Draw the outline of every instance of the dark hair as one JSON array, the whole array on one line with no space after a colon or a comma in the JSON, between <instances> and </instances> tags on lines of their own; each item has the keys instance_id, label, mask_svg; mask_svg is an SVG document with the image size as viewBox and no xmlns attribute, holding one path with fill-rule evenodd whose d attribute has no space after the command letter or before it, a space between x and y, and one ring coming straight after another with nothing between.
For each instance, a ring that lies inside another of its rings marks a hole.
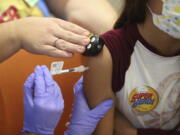
<instances>
[{"instance_id":1,"label":"dark hair","mask_svg":"<svg viewBox=\"0 0 180 135\"><path fill-rule=\"evenodd\" d=\"M116 22L114 26L114 29L116 29L124 26L130 24L139 23L143 23L145 20L146 16L147 4L148 0L125 0L125 6L123 11L122 12L122 13Z\"/></svg>"}]
</instances>

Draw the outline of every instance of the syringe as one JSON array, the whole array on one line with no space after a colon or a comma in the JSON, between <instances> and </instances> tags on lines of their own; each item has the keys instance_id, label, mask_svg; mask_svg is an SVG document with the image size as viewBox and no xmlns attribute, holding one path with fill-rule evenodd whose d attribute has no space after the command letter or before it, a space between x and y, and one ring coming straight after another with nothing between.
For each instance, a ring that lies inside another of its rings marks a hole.
<instances>
[{"instance_id":1,"label":"syringe","mask_svg":"<svg viewBox=\"0 0 180 135\"><path fill-rule=\"evenodd\" d=\"M89 69L89 67L86 67L82 65L80 66L68 69L61 70L58 72L51 72L53 76L54 75L66 73L75 72L83 72Z\"/></svg>"}]
</instances>

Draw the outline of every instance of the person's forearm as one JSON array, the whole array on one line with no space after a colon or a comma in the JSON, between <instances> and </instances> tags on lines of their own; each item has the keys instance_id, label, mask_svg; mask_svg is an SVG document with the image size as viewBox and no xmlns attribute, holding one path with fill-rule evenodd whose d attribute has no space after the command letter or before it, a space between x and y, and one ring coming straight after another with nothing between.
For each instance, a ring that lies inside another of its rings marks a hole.
<instances>
[{"instance_id":1,"label":"person's forearm","mask_svg":"<svg viewBox=\"0 0 180 135\"><path fill-rule=\"evenodd\" d=\"M4 23L0 24L0 62L1 62L15 53L21 48L20 45L21 44L17 42L14 27L14 22L7 22L9 23Z\"/></svg>"},{"instance_id":2,"label":"person's forearm","mask_svg":"<svg viewBox=\"0 0 180 135\"><path fill-rule=\"evenodd\" d=\"M47 3L50 9L55 16L58 17L62 18L62 17L67 19L67 20L77 24L87 29L96 34L101 34L113 28L113 26L118 17L118 15L117 13L108 1L108 0L63 0L47 0Z\"/></svg>"},{"instance_id":3,"label":"person's forearm","mask_svg":"<svg viewBox=\"0 0 180 135\"><path fill-rule=\"evenodd\" d=\"M65 14L66 3L67 4L69 0L46 0L47 5L51 12L51 14L52 12L54 16L55 15L57 17L65 19L66 15L65 16L66 12Z\"/></svg>"},{"instance_id":4,"label":"person's forearm","mask_svg":"<svg viewBox=\"0 0 180 135\"><path fill-rule=\"evenodd\" d=\"M69 0L66 6L66 16L68 20L81 26L87 29L96 34L101 34L113 28L113 26L118 17L118 16L116 12L109 2L106 0Z\"/></svg>"}]
</instances>

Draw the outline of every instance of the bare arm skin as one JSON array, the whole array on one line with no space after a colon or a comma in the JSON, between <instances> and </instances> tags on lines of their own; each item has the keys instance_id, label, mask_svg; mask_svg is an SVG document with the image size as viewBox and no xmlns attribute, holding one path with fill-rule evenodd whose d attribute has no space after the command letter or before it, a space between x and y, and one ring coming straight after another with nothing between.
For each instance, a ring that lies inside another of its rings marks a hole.
<instances>
[{"instance_id":1,"label":"bare arm skin","mask_svg":"<svg viewBox=\"0 0 180 135\"><path fill-rule=\"evenodd\" d=\"M129 121L125 118L125 116L117 110L115 110L114 123L114 135L137 135L137 129L133 127Z\"/></svg>"},{"instance_id":2,"label":"bare arm skin","mask_svg":"<svg viewBox=\"0 0 180 135\"><path fill-rule=\"evenodd\" d=\"M115 22L118 17L118 15L112 6L108 1L109 0L69 0L66 10L67 14L67 19L83 27L88 29L92 32L97 34L101 34L113 28L113 26Z\"/></svg>"},{"instance_id":3,"label":"bare arm skin","mask_svg":"<svg viewBox=\"0 0 180 135\"><path fill-rule=\"evenodd\" d=\"M65 18L66 14L66 11L65 13L66 6L69 1L70 0L46 0L48 6L51 12L57 17L61 18Z\"/></svg>"},{"instance_id":4,"label":"bare arm skin","mask_svg":"<svg viewBox=\"0 0 180 135\"><path fill-rule=\"evenodd\" d=\"M112 91L111 83L112 77L112 62L110 54L107 48L105 46L103 50L98 56L94 57L90 57L86 58L86 65L91 68L84 74L84 82L85 94L87 98L89 104L91 108L93 108L101 102L105 100L106 99L114 99L114 95ZM96 129L95 134L96 135L112 135L113 133L113 123L114 111L114 107L112 107L112 108L109 112L100 122Z\"/></svg>"},{"instance_id":5,"label":"bare arm skin","mask_svg":"<svg viewBox=\"0 0 180 135\"><path fill-rule=\"evenodd\" d=\"M108 1L109 0L47 0L47 2L50 8L54 15L55 15L58 17L62 17L63 14L69 22L70 21L79 25L89 30L94 33L99 34L101 34L113 28L113 26L115 22L118 17L118 15L114 9Z\"/></svg>"},{"instance_id":6,"label":"bare arm skin","mask_svg":"<svg viewBox=\"0 0 180 135\"><path fill-rule=\"evenodd\" d=\"M16 36L14 30L14 26L12 25L15 25L11 22L7 22L9 23L4 23L0 24L0 62L7 58L11 56L18 51L21 47L17 40L16 41Z\"/></svg>"}]
</instances>

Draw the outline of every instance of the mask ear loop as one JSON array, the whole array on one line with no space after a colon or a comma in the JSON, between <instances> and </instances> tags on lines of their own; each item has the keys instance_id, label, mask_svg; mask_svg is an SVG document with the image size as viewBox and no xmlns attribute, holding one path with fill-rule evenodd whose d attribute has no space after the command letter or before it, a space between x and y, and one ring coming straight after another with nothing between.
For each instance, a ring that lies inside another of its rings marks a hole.
<instances>
[{"instance_id":1,"label":"mask ear loop","mask_svg":"<svg viewBox=\"0 0 180 135\"><path fill-rule=\"evenodd\" d=\"M147 2L147 6L151 13L152 14L160 15L164 16L168 15L164 12L165 6L168 2L169 1L173 1L171 0L161 0L161 1L163 5L162 6L162 10L161 14L154 13L150 7L148 3Z\"/></svg>"},{"instance_id":2,"label":"mask ear loop","mask_svg":"<svg viewBox=\"0 0 180 135\"><path fill-rule=\"evenodd\" d=\"M149 5L150 4L147 4L147 8L148 8L152 16L154 15L157 16L165 16L162 14L158 14L153 12Z\"/></svg>"},{"instance_id":3,"label":"mask ear loop","mask_svg":"<svg viewBox=\"0 0 180 135\"><path fill-rule=\"evenodd\" d=\"M155 14L154 13L150 7L148 3L147 5L146 5L149 10L151 14Z\"/></svg>"}]
</instances>

